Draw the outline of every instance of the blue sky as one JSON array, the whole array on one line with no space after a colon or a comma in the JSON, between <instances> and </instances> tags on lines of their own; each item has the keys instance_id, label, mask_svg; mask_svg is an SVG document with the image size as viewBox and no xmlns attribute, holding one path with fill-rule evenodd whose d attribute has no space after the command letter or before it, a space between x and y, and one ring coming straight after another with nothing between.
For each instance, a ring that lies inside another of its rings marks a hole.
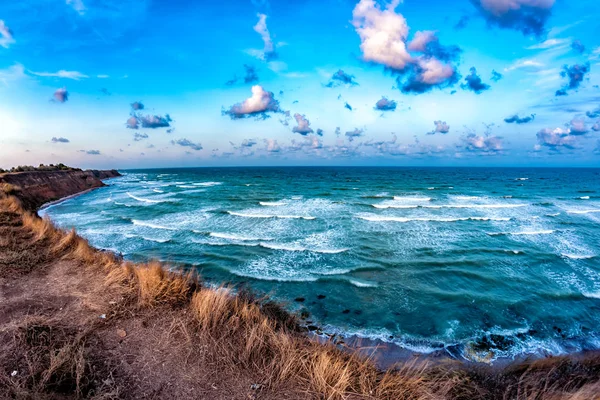
<instances>
[{"instance_id":1,"label":"blue sky","mask_svg":"<svg viewBox=\"0 0 600 400\"><path fill-rule=\"evenodd\" d=\"M244 0L215 2L120 0L27 0L0 3L0 166L61 162L86 167L133 167L252 165L587 166L600 166L600 5L594 0L483 0L378 2L371 0L307 0L288 2L273 0Z\"/></svg>"}]
</instances>

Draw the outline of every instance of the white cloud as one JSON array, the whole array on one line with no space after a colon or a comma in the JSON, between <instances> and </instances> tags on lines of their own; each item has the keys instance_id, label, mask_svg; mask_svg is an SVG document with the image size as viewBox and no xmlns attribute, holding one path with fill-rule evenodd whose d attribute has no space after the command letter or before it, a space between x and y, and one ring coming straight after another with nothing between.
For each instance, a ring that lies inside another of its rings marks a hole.
<instances>
[{"instance_id":1,"label":"white cloud","mask_svg":"<svg viewBox=\"0 0 600 400\"><path fill-rule=\"evenodd\" d=\"M54 73L48 72L41 72L27 71L30 73L37 76L44 77L54 77L67 79L78 80L86 78L90 78L88 76L77 71L72 71L60 70Z\"/></svg>"},{"instance_id":2,"label":"white cloud","mask_svg":"<svg viewBox=\"0 0 600 400\"><path fill-rule=\"evenodd\" d=\"M26 77L24 66L20 64L16 64L4 70L0 70L0 80L4 85L8 85L9 81L14 81Z\"/></svg>"},{"instance_id":3,"label":"white cloud","mask_svg":"<svg viewBox=\"0 0 600 400\"><path fill-rule=\"evenodd\" d=\"M394 69L401 70L405 68L407 64L411 62L412 58L407 49L406 44L409 28L404 17L394 11L401 0L393 0L386 9L381 9L374 0L361 0L354 9L352 23L361 39L361 48L364 60L377 63Z\"/></svg>"},{"instance_id":4,"label":"white cloud","mask_svg":"<svg viewBox=\"0 0 600 400\"><path fill-rule=\"evenodd\" d=\"M265 91L259 84L252 87L252 96L243 101L232 106L225 113L230 115L233 118L243 118L247 116L259 114L271 111L272 112L276 112L280 111L278 101L274 99L273 93Z\"/></svg>"},{"instance_id":5,"label":"white cloud","mask_svg":"<svg viewBox=\"0 0 600 400\"><path fill-rule=\"evenodd\" d=\"M0 20L0 46L1 46L8 49L9 45L15 43L15 41L12 32L8 27L3 20Z\"/></svg>"},{"instance_id":6,"label":"white cloud","mask_svg":"<svg viewBox=\"0 0 600 400\"><path fill-rule=\"evenodd\" d=\"M426 50L426 47L430 42L438 40L437 39L435 31L418 31L414 34L413 38L408 45L408 49L412 51L423 52Z\"/></svg>"},{"instance_id":7,"label":"white cloud","mask_svg":"<svg viewBox=\"0 0 600 400\"><path fill-rule=\"evenodd\" d=\"M83 0L66 0L66 4L72 7L78 14L83 15L85 14L86 8L83 2Z\"/></svg>"},{"instance_id":8,"label":"white cloud","mask_svg":"<svg viewBox=\"0 0 600 400\"><path fill-rule=\"evenodd\" d=\"M556 39L552 38L554 39L548 39L538 44L527 47L528 50L547 49L559 47L569 47L571 43L571 39Z\"/></svg>"},{"instance_id":9,"label":"white cloud","mask_svg":"<svg viewBox=\"0 0 600 400\"><path fill-rule=\"evenodd\" d=\"M537 60L531 59L526 59L524 60L519 60L510 66L505 68L503 71L508 72L516 70L537 71L541 70L545 65Z\"/></svg>"},{"instance_id":10,"label":"white cloud","mask_svg":"<svg viewBox=\"0 0 600 400\"><path fill-rule=\"evenodd\" d=\"M268 61L276 57L276 52L275 45L272 39L266 23L267 15L260 13L257 14L259 20L255 26L253 27L254 31L261 35L261 37L264 43L264 48L261 50L255 49L251 49L245 50L246 53L254 57L263 61Z\"/></svg>"},{"instance_id":11,"label":"white cloud","mask_svg":"<svg viewBox=\"0 0 600 400\"><path fill-rule=\"evenodd\" d=\"M518 11L523 7L527 7L543 9L550 9L554 4L555 0L480 0L481 6L487 11L496 16L501 16L512 11Z\"/></svg>"}]
</instances>

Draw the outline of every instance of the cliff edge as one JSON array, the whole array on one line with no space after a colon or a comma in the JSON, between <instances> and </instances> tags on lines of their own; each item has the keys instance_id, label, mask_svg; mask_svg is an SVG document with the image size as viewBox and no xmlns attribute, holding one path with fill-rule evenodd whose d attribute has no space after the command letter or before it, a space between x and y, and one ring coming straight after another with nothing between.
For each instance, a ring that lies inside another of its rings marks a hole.
<instances>
[{"instance_id":1,"label":"cliff edge","mask_svg":"<svg viewBox=\"0 0 600 400\"><path fill-rule=\"evenodd\" d=\"M101 180L121 176L117 170L88 170L84 171L74 170L66 171L34 171L0 174L0 184L10 185L12 193L19 198L25 208L32 211L37 209L44 204L50 202L88 190L104 186L106 185Z\"/></svg>"}]
</instances>

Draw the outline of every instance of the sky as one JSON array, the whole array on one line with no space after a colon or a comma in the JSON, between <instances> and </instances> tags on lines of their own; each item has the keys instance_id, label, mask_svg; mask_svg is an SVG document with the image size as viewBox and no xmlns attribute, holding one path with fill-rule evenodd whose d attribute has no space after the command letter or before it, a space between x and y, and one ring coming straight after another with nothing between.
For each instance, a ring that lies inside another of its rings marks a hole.
<instances>
[{"instance_id":1,"label":"sky","mask_svg":"<svg viewBox=\"0 0 600 400\"><path fill-rule=\"evenodd\" d=\"M89 168L138 168L161 167L304 165L494 166L600 166L600 3L596 0L390 0L225 0L218 2L171 0L23 0L0 2L0 167L60 163Z\"/></svg>"}]
</instances>

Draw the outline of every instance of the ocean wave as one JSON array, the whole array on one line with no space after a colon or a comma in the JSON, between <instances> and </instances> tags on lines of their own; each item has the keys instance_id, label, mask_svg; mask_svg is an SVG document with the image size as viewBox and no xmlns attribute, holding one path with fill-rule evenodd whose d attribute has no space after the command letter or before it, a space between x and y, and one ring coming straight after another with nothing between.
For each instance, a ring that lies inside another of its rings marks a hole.
<instances>
[{"instance_id":1,"label":"ocean wave","mask_svg":"<svg viewBox=\"0 0 600 400\"><path fill-rule=\"evenodd\" d=\"M555 217L560 215L560 213L554 213L552 214L546 214L546 216L551 217Z\"/></svg>"},{"instance_id":2,"label":"ocean wave","mask_svg":"<svg viewBox=\"0 0 600 400\"><path fill-rule=\"evenodd\" d=\"M348 282L354 286L361 288L374 288L378 287L378 285L374 283L370 283L362 281L352 280L348 280Z\"/></svg>"},{"instance_id":3,"label":"ocean wave","mask_svg":"<svg viewBox=\"0 0 600 400\"><path fill-rule=\"evenodd\" d=\"M178 230L175 228L167 227L155 224L149 222L132 219L131 221L134 225L152 228L155 229L169 230L173 231Z\"/></svg>"},{"instance_id":4,"label":"ocean wave","mask_svg":"<svg viewBox=\"0 0 600 400\"><path fill-rule=\"evenodd\" d=\"M454 199L462 201L475 200L477 200L481 198L478 196L453 196Z\"/></svg>"},{"instance_id":5,"label":"ocean wave","mask_svg":"<svg viewBox=\"0 0 600 400\"><path fill-rule=\"evenodd\" d=\"M296 219L313 220L317 217L307 216L285 215L279 215L257 214L251 214L229 211L226 212L229 214L235 216L243 217L248 218L262 218L267 219L267 218L290 219Z\"/></svg>"},{"instance_id":6,"label":"ocean wave","mask_svg":"<svg viewBox=\"0 0 600 400\"><path fill-rule=\"evenodd\" d=\"M224 183L222 182L214 182L210 181L212 182L206 182L194 183L191 185L196 186L208 187L221 185Z\"/></svg>"},{"instance_id":7,"label":"ocean wave","mask_svg":"<svg viewBox=\"0 0 600 400\"><path fill-rule=\"evenodd\" d=\"M304 252L304 251L317 253L328 254L337 254L345 252L349 250L348 248L336 249L320 249L308 248L300 246L289 245L285 244L269 243L265 243L261 242L259 245L262 247L274 250L280 250L294 252Z\"/></svg>"},{"instance_id":8,"label":"ocean wave","mask_svg":"<svg viewBox=\"0 0 600 400\"><path fill-rule=\"evenodd\" d=\"M429 197L423 197L403 196L393 196L393 199L397 201L408 201L425 202L433 200Z\"/></svg>"},{"instance_id":9,"label":"ocean wave","mask_svg":"<svg viewBox=\"0 0 600 400\"><path fill-rule=\"evenodd\" d=\"M517 178L514 180L521 181L526 181L530 179L528 178Z\"/></svg>"},{"instance_id":10,"label":"ocean wave","mask_svg":"<svg viewBox=\"0 0 600 400\"><path fill-rule=\"evenodd\" d=\"M268 238L261 238L251 237L233 234L226 233L210 232L208 236L224 239L238 241L269 241L274 239ZM201 232L194 231L194 232L199 233Z\"/></svg>"},{"instance_id":11,"label":"ocean wave","mask_svg":"<svg viewBox=\"0 0 600 400\"><path fill-rule=\"evenodd\" d=\"M262 201L258 203L262 206L267 206L272 207L283 206L287 204L284 202L262 202Z\"/></svg>"},{"instance_id":12,"label":"ocean wave","mask_svg":"<svg viewBox=\"0 0 600 400\"><path fill-rule=\"evenodd\" d=\"M591 259L597 256L593 255L580 255L576 254L562 253L561 255L564 257L571 259L577 260L590 259Z\"/></svg>"},{"instance_id":13,"label":"ocean wave","mask_svg":"<svg viewBox=\"0 0 600 400\"><path fill-rule=\"evenodd\" d=\"M148 203L161 203L168 202L168 200L148 199L139 197L131 194L132 193L126 192L127 195L131 198L138 201Z\"/></svg>"},{"instance_id":14,"label":"ocean wave","mask_svg":"<svg viewBox=\"0 0 600 400\"><path fill-rule=\"evenodd\" d=\"M414 218L396 217L374 216L358 216L358 218L368 221L373 222L448 222L471 221L510 221L512 218L481 217L467 217L445 218Z\"/></svg>"},{"instance_id":15,"label":"ocean wave","mask_svg":"<svg viewBox=\"0 0 600 400\"><path fill-rule=\"evenodd\" d=\"M161 239L157 238L149 237L138 235L128 234L123 235L128 238L138 238L147 241L159 243L166 243L171 241L171 239Z\"/></svg>"},{"instance_id":16,"label":"ocean wave","mask_svg":"<svg viewBox=\"0 0 600 400\"><path fill-rule=\"evenodd\" d=\"M600 291L596 292L583 292L582 294L584 297L596 299L600 299Z\"/></svg>"},{"instance_id":17,"label":"ocean wave","mask_svg":"<svg viewBox=\"0 0 600 400\"><path fill-rule=\"evenodd\" d=\"M581 200L589 200L590 198L590 196L583 196L578 198Z\"/></svg>"},{"instance_id":18,"label":"ocean wave","mask_svg":"<svg viewBox=\"0 0 600 400\"><path fill-rule=\"evenodd\" d=\"M193 189L197 187L198 186L190 185L177 185L178 188L189 189Z\"/></svg>"},{"instance_id":19,"label":"ocean wave","mask_svg":"<svg viewBox=\"0 0 600 400\"><path fill-rule=\"evenodd\" d=\"M371 205L375 208L380 209L391 209L389 208L396 209L408 209L419 208L419 206L417 205L399 205L393 204L389 205L379 204L375 204Z\"/></svg>"},{"instance_id":20,"label":"ocean wave","mask_svg":"<svg viewBox=\"0 0 600 400\"><path fill-rule=\"evenodd\" d=\"M532 231L510 232L506 232L488 233L489 236L504 236L508 235L515 236L539 235L546 235L555 233L555 230L540 230L538 231Z\"/></svg>"},{"instance_id":21,"label":"ocean wave","mask_svg":"<svg viewBox=\"0 0 600 400\"><path fill-rule=\"evenodd\" d=\"M567 210L567 213L572 214L585 214L600 213L600 209L590 209L588 210Z\"/></svg>"},{"instance_id":22,"label":"ocean wave","mask_svg":"<svg viewBox=\"0 0 600 400\"><path fill-rule=\"evenodd\" d=\"M159 193L163 193L165 192L159 189L152 189L154 192Z\"/></svg>"}]
</instances>

